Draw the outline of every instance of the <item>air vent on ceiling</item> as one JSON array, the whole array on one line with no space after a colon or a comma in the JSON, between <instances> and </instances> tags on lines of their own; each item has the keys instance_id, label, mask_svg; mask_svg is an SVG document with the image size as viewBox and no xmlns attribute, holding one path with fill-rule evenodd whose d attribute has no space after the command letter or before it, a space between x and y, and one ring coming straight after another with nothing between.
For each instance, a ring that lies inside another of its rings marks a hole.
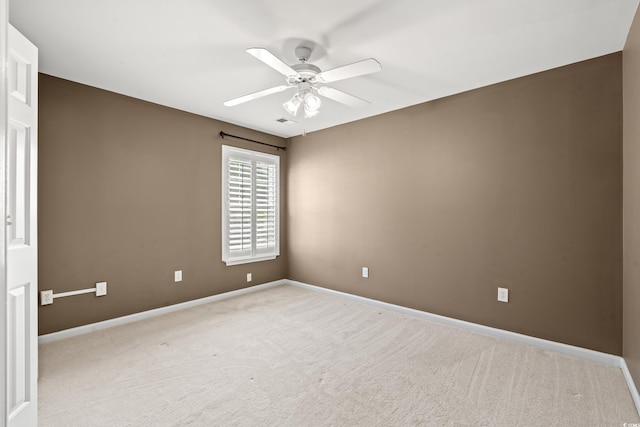
<instances>
[{"instance_id":1,"label":"air vent on ceiling","mask_svg":"<svg viewBox=\"0 0 640 427\"><path fill-rule=\"evenodd\" d=\"M297 122L284 118L280 118L275 121L285 124L292 125L297 123Z\"/></svg>"}]
</instances>

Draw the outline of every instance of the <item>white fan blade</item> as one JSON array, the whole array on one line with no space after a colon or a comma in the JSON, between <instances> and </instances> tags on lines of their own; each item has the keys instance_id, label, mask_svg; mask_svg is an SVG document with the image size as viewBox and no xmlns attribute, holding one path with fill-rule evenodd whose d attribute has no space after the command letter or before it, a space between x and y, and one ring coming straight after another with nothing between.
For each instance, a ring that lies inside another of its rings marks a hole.
<instances>
[{"instance_id":1,"label":"white fan blade","mask_svg":"<svg viewBox=\"0 0 640 427\"><path fill-rule=\"evenodd\" d=\"M276 93L281 92L294 86L281 85L281 86L274 87L257 92L243 96L224 102L224 105L230 107L256 99L262 97Z\"/></svg>"},{"instance_id":2,"label":"white fan blade","mask_svg":"<svg viewBox=\"0 0 640 427\"><path fill-rule=\"evenodd\" d=\"M381 64L377 60L370 58L365 60L354 63L329 70L319 73L315 77L318 82L324 83L328 83L377 72L382 70Z\"/></svg>"},{"instance_id":3,"label":"white fan blade","mask_svg":"<svg viewBox=\"0 0 640 427\"><path fill-rule=\"evenodd\" d=\"M370 102L346 93L331 87L323 86L318 89L318 93L323 96L346 105L355 108L363 108L371 104Z\"/></svg>"},{"instance_id":4,"label":"white fan blade","mask_svg":"<svg viewBox=\"0 0 640 427\"><path fill-rule=\"evenodd\" d=\"M295 70L267 50L263 48L250 48L246 51L256 58L277 71L286 76L296 76L299 74Z\"/></svg>"}]
</instances>

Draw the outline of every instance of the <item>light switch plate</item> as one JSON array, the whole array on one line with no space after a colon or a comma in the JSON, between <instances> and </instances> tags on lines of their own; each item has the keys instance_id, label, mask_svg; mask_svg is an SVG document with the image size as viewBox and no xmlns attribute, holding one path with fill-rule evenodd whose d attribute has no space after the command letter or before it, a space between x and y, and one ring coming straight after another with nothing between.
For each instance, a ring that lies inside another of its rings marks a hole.
<instances>
[{"instance_id":1,"label":"light switch plate","mask_svg":"<svg viewBox=\"0 0 640 427\"><path fill-rule=\"evenodd\" d=\"M362 267L362 277L364 278L368 278L369 276L369 271L368 267Z\"/></svg>"},{"instance_id":2,"label":"light switch plate","mask_svg":"<svg viewBox=\"0 0 640 427\"><path fill-rule=\"evenodd\" d=\"M178 270L174 272L174 282L181 282L182 280L182 270Z\"/></svg>"}]
</instances>

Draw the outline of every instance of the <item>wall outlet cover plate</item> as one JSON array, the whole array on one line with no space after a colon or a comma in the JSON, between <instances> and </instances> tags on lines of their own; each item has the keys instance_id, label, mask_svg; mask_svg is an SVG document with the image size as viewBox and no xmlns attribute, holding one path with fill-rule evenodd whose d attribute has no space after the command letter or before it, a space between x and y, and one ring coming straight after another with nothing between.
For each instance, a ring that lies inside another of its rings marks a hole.
<instances>
[{"instance_id":1,"label":"wall outlet cover plate","mask_svg":"<svg viewBox=\"0 0 640 427\"><path fill-rule=\"evenodd\" d=\"M498 301L503 302L508 302L508 288L500 288L499 286L498 291Z\"/></svg>"},{"instance_id":2,"label":"wall outlet cover plate","mask_svg":"<svg viewBox=\"0 0 640 427\"><path fill-rule=\"evenodd\" d=\"M96 296L103 296L107 295L107 282L100 282L96 283Z\"/></svg>"},{"instance_id":3,"label":"wall outlet cover plate","mask_svg":"<svg viewBox=\"0 0 640 427\"><path fill-rule=\"evenodd\" d=\"M51 290L44 290L46 291L41 291L40 296L41 301L41 305L49 305L53 303L53 291Z\"/></svg>"}]
</instances>

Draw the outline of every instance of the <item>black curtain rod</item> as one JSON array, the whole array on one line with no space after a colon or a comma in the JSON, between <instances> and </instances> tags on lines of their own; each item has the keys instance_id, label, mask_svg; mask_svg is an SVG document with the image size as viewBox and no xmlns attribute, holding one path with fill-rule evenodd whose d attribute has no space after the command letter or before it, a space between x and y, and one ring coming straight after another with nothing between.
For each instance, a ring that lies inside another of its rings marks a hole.
<instances>
[{"instance_id":1,"label":"black curtain rod","mask_svg":"<svg viewBox=\"0 0 640 427\"><path fill-rule=\"evenodd\" d=\"M266 143L246 138L239 136L228 134L222 131L219 134L221 138L224 138L225 136L238 139L247 141L267 146L275 148L278 150L282 149L282 150L286 151L286 147L279 146Z\"/></svg>"}]
</instances>

